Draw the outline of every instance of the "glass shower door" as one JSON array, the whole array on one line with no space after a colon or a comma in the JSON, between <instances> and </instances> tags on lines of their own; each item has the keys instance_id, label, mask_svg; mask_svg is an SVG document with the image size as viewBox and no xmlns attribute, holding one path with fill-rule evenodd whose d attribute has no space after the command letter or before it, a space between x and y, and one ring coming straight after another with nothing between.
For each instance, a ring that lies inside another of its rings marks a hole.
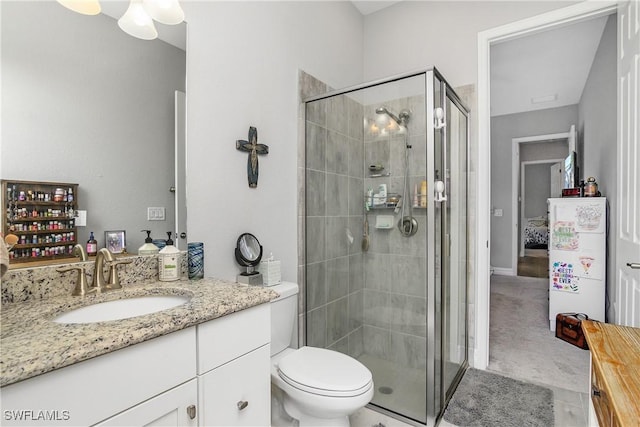
<instances>
[{"instance_id":1,"label":"glass shower door","mask_svg":"<svg viewBox=\"0 0 640 427\"><path fill-rule=\"evenodd\" d=\"M466 112L447 87L445 105L446 125L444 135L444 182L448 199L442 203L443 214L442 223L442 267L443 271L442 294L442 314L443 318L442 343L443 394L446 401L451 396L467 362L467 335L467 217L467 117Z\"/></svg>"}]
</instances>

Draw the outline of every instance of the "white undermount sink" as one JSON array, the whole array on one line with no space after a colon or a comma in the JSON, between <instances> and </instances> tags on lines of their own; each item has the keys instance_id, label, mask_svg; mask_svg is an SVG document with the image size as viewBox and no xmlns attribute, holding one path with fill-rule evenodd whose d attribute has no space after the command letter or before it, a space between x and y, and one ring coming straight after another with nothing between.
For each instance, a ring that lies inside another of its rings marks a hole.
<instances>
[{"instance_id":1,"label":"white undermount sink","mask_svg":"<svg viewBox=\"0 0 640 427\"><path fill-rule=\"evenodd\" d=\"M57 323L70 323L74 324L85 323L91 323L125 319L153 313L176 307L186 303L191 297L178 295L149 295L147 296L128 298L93 304L66 312L54 318L53 321Z\"/></svg>"}]
</instances>

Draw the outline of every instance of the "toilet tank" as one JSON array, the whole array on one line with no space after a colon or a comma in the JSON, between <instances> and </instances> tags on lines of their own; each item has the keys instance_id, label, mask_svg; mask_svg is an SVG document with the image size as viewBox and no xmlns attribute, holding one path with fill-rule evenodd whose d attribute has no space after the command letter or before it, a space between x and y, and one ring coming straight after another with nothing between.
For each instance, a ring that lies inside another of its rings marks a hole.
<instances>
[{"instance_id":1,"label":"toilet tank","mask_svg":"<svg viewBox=\"0 0 640 427\"><path fill-rule=\"evenodd\" d=\"M272 356L293 345L290 344L297 342L296 332L298 300L298 284L289 282L283 282L280 284L269 288L273 290L279 294L280 296L270 302L271 306L271 356ZM294 343L293 347L296 347Z\"/></svg>"}]
</instances>

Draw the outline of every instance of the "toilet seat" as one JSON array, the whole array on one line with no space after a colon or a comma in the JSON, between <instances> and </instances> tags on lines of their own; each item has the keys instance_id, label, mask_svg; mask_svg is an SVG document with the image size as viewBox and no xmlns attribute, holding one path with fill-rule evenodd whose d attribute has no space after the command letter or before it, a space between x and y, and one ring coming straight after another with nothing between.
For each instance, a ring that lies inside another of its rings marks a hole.
<instances>
[{"instance_id":1,"label":"toilet seat","mask_svg":"<svg viewBox=\"0 0 640 427\"><path fill-rule=\"evenodd\" d=\"M372 376L370 371L358 361L346 355L335 351L313 347L303 347L284 356L278 363L278 374L281 379L293 387L309 393L331 397L351 397L363 394L370 390L372 386Z\"/></svg>"}]
</instances>

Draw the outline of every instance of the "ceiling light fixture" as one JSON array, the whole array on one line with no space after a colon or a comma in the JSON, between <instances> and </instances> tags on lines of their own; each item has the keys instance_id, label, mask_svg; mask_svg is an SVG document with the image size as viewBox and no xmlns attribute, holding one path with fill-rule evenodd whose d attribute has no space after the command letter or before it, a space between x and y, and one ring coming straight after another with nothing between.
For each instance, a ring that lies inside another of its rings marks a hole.
<instances>
[{"instance_id":1,"label":"ceiling light fixture","mask_svg":"<svg viewBox=\"0 0 640 427\"><path fill-rule=\"evenodd\" d=\"M153 22L155 20L163 24L172 25L181 24L184 20L184 13L180 5L178 0L130 0L129 6L126 12L118 21L119 27L128 34L135 37L146 40L152 40L158 37L158 33ZM69 9L82 14L89 15L98 15L101 11L101 7L98 0L57 0L60 4Z\"/></svg>"},{"instance_id":2,"label":"ceiling light fixture","mask_svg":"<svg viewBox=\"0 0 640 427\"><path fill-rule=\"evenodd\" d=\"M152 40L157 38L158 34L152 19L144 8L141 0L131 0L129 7L123 16L118 20L118 24L121 29L127 33L135 37L146 40Z\"/></svg>"},{"instance_id":3,"label":"ceiling light fixture","mask_svg":"<svg viewBox=\"0 0 640 427\"><path fill-rule=\"evenodd\" d=\"M96 15L101 12L101 8L100 4L98 0L57 0L60 4L69 9L78 13L86 15Z\"/></svg>"},{"instance_id":4,"label":"ceiling light fixture","mask_svg":"<svg viewBox=\"0 0 640 427\"><path fill-rule=\"evenodd\" d=\"M161 23L169 25L176 25L184 21L184 13L178 1L179 0L143 0L143 5L148 14L155 20Z\"/></svg>"}]
</instances>

